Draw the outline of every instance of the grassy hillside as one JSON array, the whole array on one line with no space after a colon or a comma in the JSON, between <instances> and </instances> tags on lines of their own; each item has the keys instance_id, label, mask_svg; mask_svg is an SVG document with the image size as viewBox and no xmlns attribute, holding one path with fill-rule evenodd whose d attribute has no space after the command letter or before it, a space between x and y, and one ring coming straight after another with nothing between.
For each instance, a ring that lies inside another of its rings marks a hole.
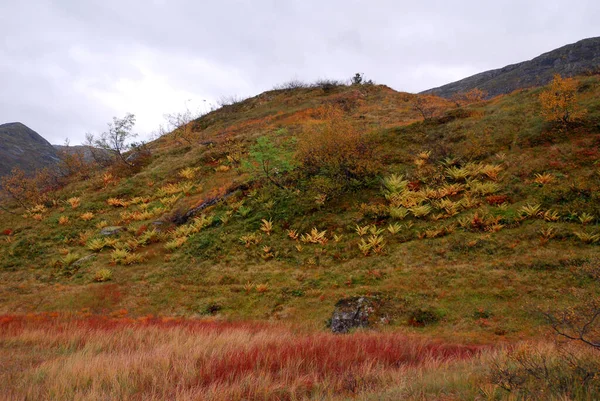
<instances>
[{"instance_id":1,"label":"grassy hillside","mask_svg":"<svg viewBox=\"0 0 600 401\"><path fill-rule=\"evenodd\" d=\"M24 383L10 388L12 398L52 396L56 399L114 397L192 398L200 392L210 399L244 396L253 399L343 399L361 394L366 399L496 399L524 373L518 370L524 355L534 355L522 366L549 364L555 382L543 377L547 392L574 378L550 344L518 346L514 353L497 345L544 338L550 331L540 311L568 308L598 298L600 220L598 148L600 144L600 76L578 78L577 103L586 112L581 119L566 125L547 122L541 117L540 88L520 91L487 101L458 105L438 98L427 98L427 120L414 108L416 95L396 92L384 86L365 85L272 91L219 109L147 145L151 155L142 167L89 168L58 191L45 194L46 202L23 209L9 202L0 209L0 359L13 368L0 373L3 382ZM354 333L345 340L322 333L338 300L355 296L374 296L381 307L374 325L379 334ZM239 368L239 375L226 384L227 393L213 392L224 383L203 370L216 364L226 370ZM409 336L404 348L396 348L400 334L432 337L454 350L448 354ZM197 337L230 347L210 356L192 339ZM182 365L163 383L148 384L169 364ZM433 360L411 359L412 346L431 350ZM150 349L124 339L124 330L138 338L149 338ZM79 375L60 375L66 365L76 371L82 362L90 368ZM256 368L226 365L234 353ZM328 356L341 353L349 370L340 369ZM121 355L115 372L102 368L109 359ZM141 367L146 359L162 363L154 370ZM587 362L589 351L577 349L572 354ZM25 352L34 341L42 355ZM288 338L299 345L290 351L283 345ZM396 356L381 363L382 349ZM291 375L273 376L273 365ZM540 383L526 380L521 385L539 389ZM406 365L392 361L406 354ZM129 368L140 372L136 377L126 375ZM119 388L105 385L119 378ZM185 319L202 316L206 323ZM188 350L201 359L186 358ZM246 320L271 322L245 324Z\"/></svg>"},{"instance_id":2,"label":"grassy hillside","mask_svg":"<svg viewBox=\"0 0 600 401\"><path fill-rule=\"evenodd\" d=\"M0 352L0 357L4 364L0 376L6 384L2 395L9 399L97 400L102 399L189 400L250 400L346 399L391 383L400 384L387 399L397 399L393 394L404 394L414 399L430 391L434 394L442 380L433 377L434 370L448 372L448 367L463 371L473 363L468 360L482 351L481 347L444 344L393 333L363 333L350 336L340 336L329 333L308 333L304 330L263 323L227 323L211 321L185 321L178 319L117 319L92 317L62 320L48 316L24 317L9 316L0 320L0 340L9 345L7 352ZM26 341L34 338L39 351L36 355L28 351ZM401 384L405 377L413 378L411 383Z\"/></svg>"},{"instance_id":3,"label":"grassy hillside","mask_svg":"<svg viewBox=\"0 0 600 401\"><path fill-rule=\"evenodd\" d=\"M597 264L600 205L598 201L599 77L581 78L578 98L587 111L586 120L563 129L541 119L537 88L456 109L453 104L440 102L440 115L425 122L411 108L411 95L380 86L342 87L326 92L319 88L272 91L216 111L192 123L193 147L173 132L150 144L152 161L139 172L128 176L121 171L101 171L83 182L75 181L50 196L47 205L2 212L1 268L0 310L7 313L82 309L103 313L124 310L133 315L154 314L185 316L216 314L234 318L275 319L308 322L322 328L339 298L375 293L385 301L388 324L449 335L490 339L499 336L519 337L535 334L542 322L533 312L538 308L566 306L598 293L592 272ZM326 171L310 172L295 151L312 143L310 136L331 137L331 132L365 133L373 155L365 175L344 181ZM256 161L257 139L266 137L274 150L273 163L287 158L297 167L275 177L284 189L272 184L258 168L243 167ZM178 226L187 210L228 193L226 197ZM102 236L99 231L108 225L126 228L116 236ZM310 237L311 229L323 235Z\"/></svg>"}]
</instances>

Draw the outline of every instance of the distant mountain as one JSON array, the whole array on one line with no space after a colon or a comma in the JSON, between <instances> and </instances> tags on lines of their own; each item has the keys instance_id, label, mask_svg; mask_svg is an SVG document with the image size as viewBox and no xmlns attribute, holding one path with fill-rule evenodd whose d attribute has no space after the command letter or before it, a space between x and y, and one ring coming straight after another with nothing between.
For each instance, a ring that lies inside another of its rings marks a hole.
<instances>
[{"instance_id":1,"label":"distant mountain","mask_svg":"<svg viewBox=\"0 0 600 401\"><path fill-rule=\"evenodd\" d=\"M486 91L490 97L509 93L517 89L545 85L551 80L554 74L559 74L565 77L583 74L589 72L596 72L600 70L600 37L582 40L545 53L531 60L480 73L461 80L422 92L424 94L432 94L447 98L451 97L455 94L477 88Z\"/></svg>"},{"instance_id":2,"label":"distant mountain","mask_svg":"<svg viewBox=\"0 0 600 401\"><path fill-rule=\"evenodd\" d=\"M15 167L22 169L27 173L31 173L38 169L52 165L59 161L57 151L50 143L37 133L20 122L14 122L0 125L0 176L8 174Z\"/></svg>"}]
</instances>

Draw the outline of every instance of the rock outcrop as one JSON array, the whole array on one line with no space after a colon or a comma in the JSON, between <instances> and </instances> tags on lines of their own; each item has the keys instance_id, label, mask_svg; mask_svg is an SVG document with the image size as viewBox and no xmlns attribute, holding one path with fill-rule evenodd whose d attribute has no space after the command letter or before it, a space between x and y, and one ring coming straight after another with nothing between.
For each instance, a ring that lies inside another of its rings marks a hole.
<instances>
[{"instance_id":1,"label":"rock outcrop","mask_svg":"<svg viewBox=\"0 0 600 401\"><path fill-rule=\"evenodd\" d=\"M339 300L335 305L335 309L331 318L330 329L335 333L346 333L352 329L357 328L366 328L370 327L377 322L387 318L380 316L381 300L376 297L364 297L354 297Z\"/></svg>"}]
</instances>

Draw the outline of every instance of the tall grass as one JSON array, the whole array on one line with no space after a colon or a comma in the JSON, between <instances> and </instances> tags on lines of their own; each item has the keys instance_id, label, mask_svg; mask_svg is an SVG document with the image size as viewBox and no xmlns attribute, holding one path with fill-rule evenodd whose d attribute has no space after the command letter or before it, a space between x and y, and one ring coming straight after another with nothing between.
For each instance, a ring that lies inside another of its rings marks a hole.
<instances>
[{"instance_id":1,"label":"tall grass","mask_svg":"<svg viewBox=\"0 0 600 401\"><path fill-rule=\"evenodd\" d=\"M431 369L476 355L481 348L428 342L394 333L357 333L347 336L310 332L267 324L148 318L137 319L96 317L53 317L49 315L0 316L0 373L4 397L15 400L35 399L70 400L133 399L146 400L278 400L329 399L383 389L403 381L411 371Z\"/></svg>"}]
</instances>

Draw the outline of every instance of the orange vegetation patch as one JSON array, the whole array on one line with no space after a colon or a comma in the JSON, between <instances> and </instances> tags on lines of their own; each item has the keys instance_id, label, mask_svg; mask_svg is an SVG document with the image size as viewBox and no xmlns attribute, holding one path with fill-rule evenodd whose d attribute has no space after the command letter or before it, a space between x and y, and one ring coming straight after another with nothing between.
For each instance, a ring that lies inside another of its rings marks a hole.
<instances>
[{"instance_id":1,"label":"orange vegetation patch","mask_svg":"<svg viewBox=\"0 0 600 401\"><path fill-rule=\"evenodd\" d=\"M56 314L0 316L0 365L8 368L0 372L0 380L8 386L8 396L17 399L96 399L261 400L326 399L345 394L350 395L384 388L404 380L407 370L429 369L475 356L482 347L436 343L394 333L371 333L361 332L349 335L300 331L284 326L255 322L231 322L151 317L138 318L94 316L68 316Z\"/></svg>"},{"instance_id":2,"label":"orange vegetation patch","mask_svg":"<svg viewBox=\"0 0 600 401\"><path fill-rule=\"evenodd\" d=\"M323 120L326 116L328 108L325 106L320 106L313 108L308 108L300 110L288 115L280 121L282 124L289 125L302 124L314 120Z\"/></svg>"},{"instance_id":3,"label":"orange vegetation patch","mask_svg":"<svg viewBox=\"0 0 600 401\"><path fill-rule=\"evenodd\" d=\"M228 135L234 133L245 131L249 129L259 130L264 129L271 124L283 114L282 112L278 112L272 115L268 115L261 118L249 119L238 122L228 127L223 133L223 135Z\"/></svg>"}]
</instances>

